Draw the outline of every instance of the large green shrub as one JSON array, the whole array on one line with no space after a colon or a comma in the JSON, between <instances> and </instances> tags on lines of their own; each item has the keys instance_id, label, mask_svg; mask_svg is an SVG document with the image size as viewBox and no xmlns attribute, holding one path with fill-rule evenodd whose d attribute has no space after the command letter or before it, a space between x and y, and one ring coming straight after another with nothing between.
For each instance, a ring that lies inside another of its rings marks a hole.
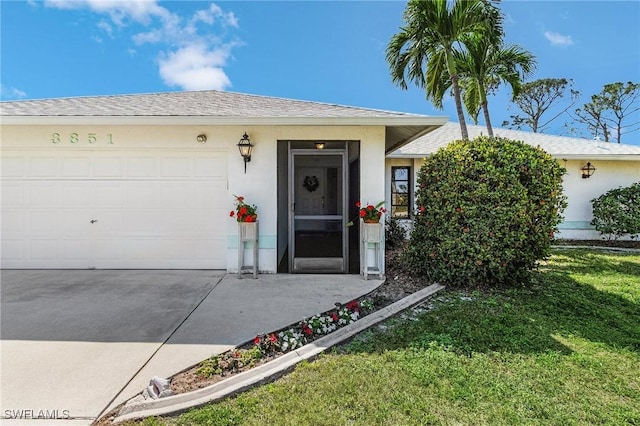
<instances>
[{"instance_id":1,"label":"large green shrub","mask_svg":"<svg viewBox=\"0 0 640 426\"><path fill-rule=\"evenodd\" d=\"M453 142L426 160L418 175L416 196L417 210L406 259L408 266L418 273L426 274L434 281L453 285L502 284L525 278L528 272L535 267L538 261L548 256L554 232L561 219L561 213L566 206L561 183L565 169L547 153L524 143L501 138L480 137L470 142L460 141Z\"/></svg>"},{"instance_id":2,"label":"large green shrub","mask_svg":"<svg viewBox=\"0 0 640 426\"><path fill-rule=\"evenodd\" d=\"M594 218L591 222L600 233L608 239L616 239L627 234L632 238L637 237L640 232L640 181L628 187L612 189L599 197L591 200Z\"/></svg>"}]
</instances>

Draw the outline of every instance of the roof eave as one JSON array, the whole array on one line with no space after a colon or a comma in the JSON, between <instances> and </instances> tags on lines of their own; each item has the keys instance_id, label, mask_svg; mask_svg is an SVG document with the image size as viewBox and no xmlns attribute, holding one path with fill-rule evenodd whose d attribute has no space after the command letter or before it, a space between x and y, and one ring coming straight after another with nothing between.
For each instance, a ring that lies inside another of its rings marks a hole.
<instances>
[{"instance_id":1,"label":"roof eave","mask_svg":"<svg viewBox=\"0 0 640 426\"><path fill-rule=\"evenodd\" d=\"M359 117L252 117L190 116L20 116L0 116L0 122L4 125L99 125L105 124L116 125L287 125L300 125L304 126L313 125L352 125L361 126L365 125L380 126L438 126L446 122L446 118L440 117L416 116Z\"/></svg>"},{"instance_id":2,"label":"roof eave","mask_svg":"<svg viewBox=\"0 0 640 426\"><path fill-rule=\"evenodd\" d=\"M586 160L607 161L640 161L640 154L558 154L550 153L554 158L564 160L581 160L588 161ZM418 159L430 157L432 153L425 154L411 153L389 153L386 158L407 159Z\"/></svg>"}]
</instances>

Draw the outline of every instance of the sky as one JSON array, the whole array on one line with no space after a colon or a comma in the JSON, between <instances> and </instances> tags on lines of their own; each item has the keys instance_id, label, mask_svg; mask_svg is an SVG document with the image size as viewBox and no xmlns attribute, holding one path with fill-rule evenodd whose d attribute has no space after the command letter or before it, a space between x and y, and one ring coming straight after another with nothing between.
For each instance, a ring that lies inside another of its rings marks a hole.
<instances>
[{"instance_id":1,"label":"sky","mask_svg":"<svg viewBox=\"0 0 640 426\"><path fill-rule=\"evenodd\" d=\"M212 89L446 117L457 122L453 98L446 98L443 111L436 109L425 97L423 90L412 85L405 91L392 83L385 55L386 45L403 24L404 1L187 1L66 0L22 1L1 0L0 5L1 32L0 59L0 98L5 101L49 98ZM499 5L505 16L505 42L519 44L537 57L537 70L528 80L543 78L565 78L573 80L573 88L581 91L581 98L570 110L580 107L608 83L640 80L640 1L540 1L506 0ZM497 127L519 110L510 100L511 90L504 85L489 101L492 123ZM553 121L544 133L593 138L579 128L571 134L571 117L565 114ZM640 145L640 131L623 136L623 142ZM568 95L560 105L565 108L569 102ZM550 118L560 110L548 112ZM634 121L640 121L639 111Z\"/></svg>"}]
</instances>

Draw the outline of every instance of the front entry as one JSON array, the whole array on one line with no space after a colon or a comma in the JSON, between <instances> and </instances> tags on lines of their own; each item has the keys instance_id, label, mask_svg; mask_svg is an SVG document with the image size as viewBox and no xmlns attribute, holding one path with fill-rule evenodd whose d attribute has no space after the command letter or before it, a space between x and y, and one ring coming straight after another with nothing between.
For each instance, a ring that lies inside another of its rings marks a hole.
<instances>
[{"instance_id":1,"label":"front entry","mask_svg":"<svg viewBox=\"0 0 640 426\"><path fill-rule=\"evenodd\" d=\"M347 219L347 195L348 182L346 149L290 149L289 154L289 230L289 271L296 273L347 273L348 258L347 231L345 226Z\"/></svg>"}]
</instances>

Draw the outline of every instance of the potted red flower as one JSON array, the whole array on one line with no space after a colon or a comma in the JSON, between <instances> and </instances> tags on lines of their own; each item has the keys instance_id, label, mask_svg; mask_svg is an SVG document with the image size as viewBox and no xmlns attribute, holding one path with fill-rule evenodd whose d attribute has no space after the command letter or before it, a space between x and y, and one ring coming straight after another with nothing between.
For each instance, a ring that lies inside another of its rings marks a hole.
<instances>
[{"instance_id":1,"label":"potted red flower","mask_svg":"<svg viewBox=\"0 0 640 426\"><path fill-rule=\"evenodd\" d=\"M383 206L385 201L382 201L375 205L369 204L364 206L358 201L355 206L359 208L359 217L362 218L365 223L379 223L383 213L386 213L386 210Z\"/></svg>"},{"instance_id":2,"label":"potted red flower","mask_svg":"<svg viewBox=\"0 0 640 426\"><path fill-rule=\"evenodd\" d=\"M229 215L231 217L235 217L238 222L256 222L257 218L257 207L254 205L245 204L243 196L238 196L234 195L236 198L236 209L231 211Z\"/></svg>"}]
</instances>

